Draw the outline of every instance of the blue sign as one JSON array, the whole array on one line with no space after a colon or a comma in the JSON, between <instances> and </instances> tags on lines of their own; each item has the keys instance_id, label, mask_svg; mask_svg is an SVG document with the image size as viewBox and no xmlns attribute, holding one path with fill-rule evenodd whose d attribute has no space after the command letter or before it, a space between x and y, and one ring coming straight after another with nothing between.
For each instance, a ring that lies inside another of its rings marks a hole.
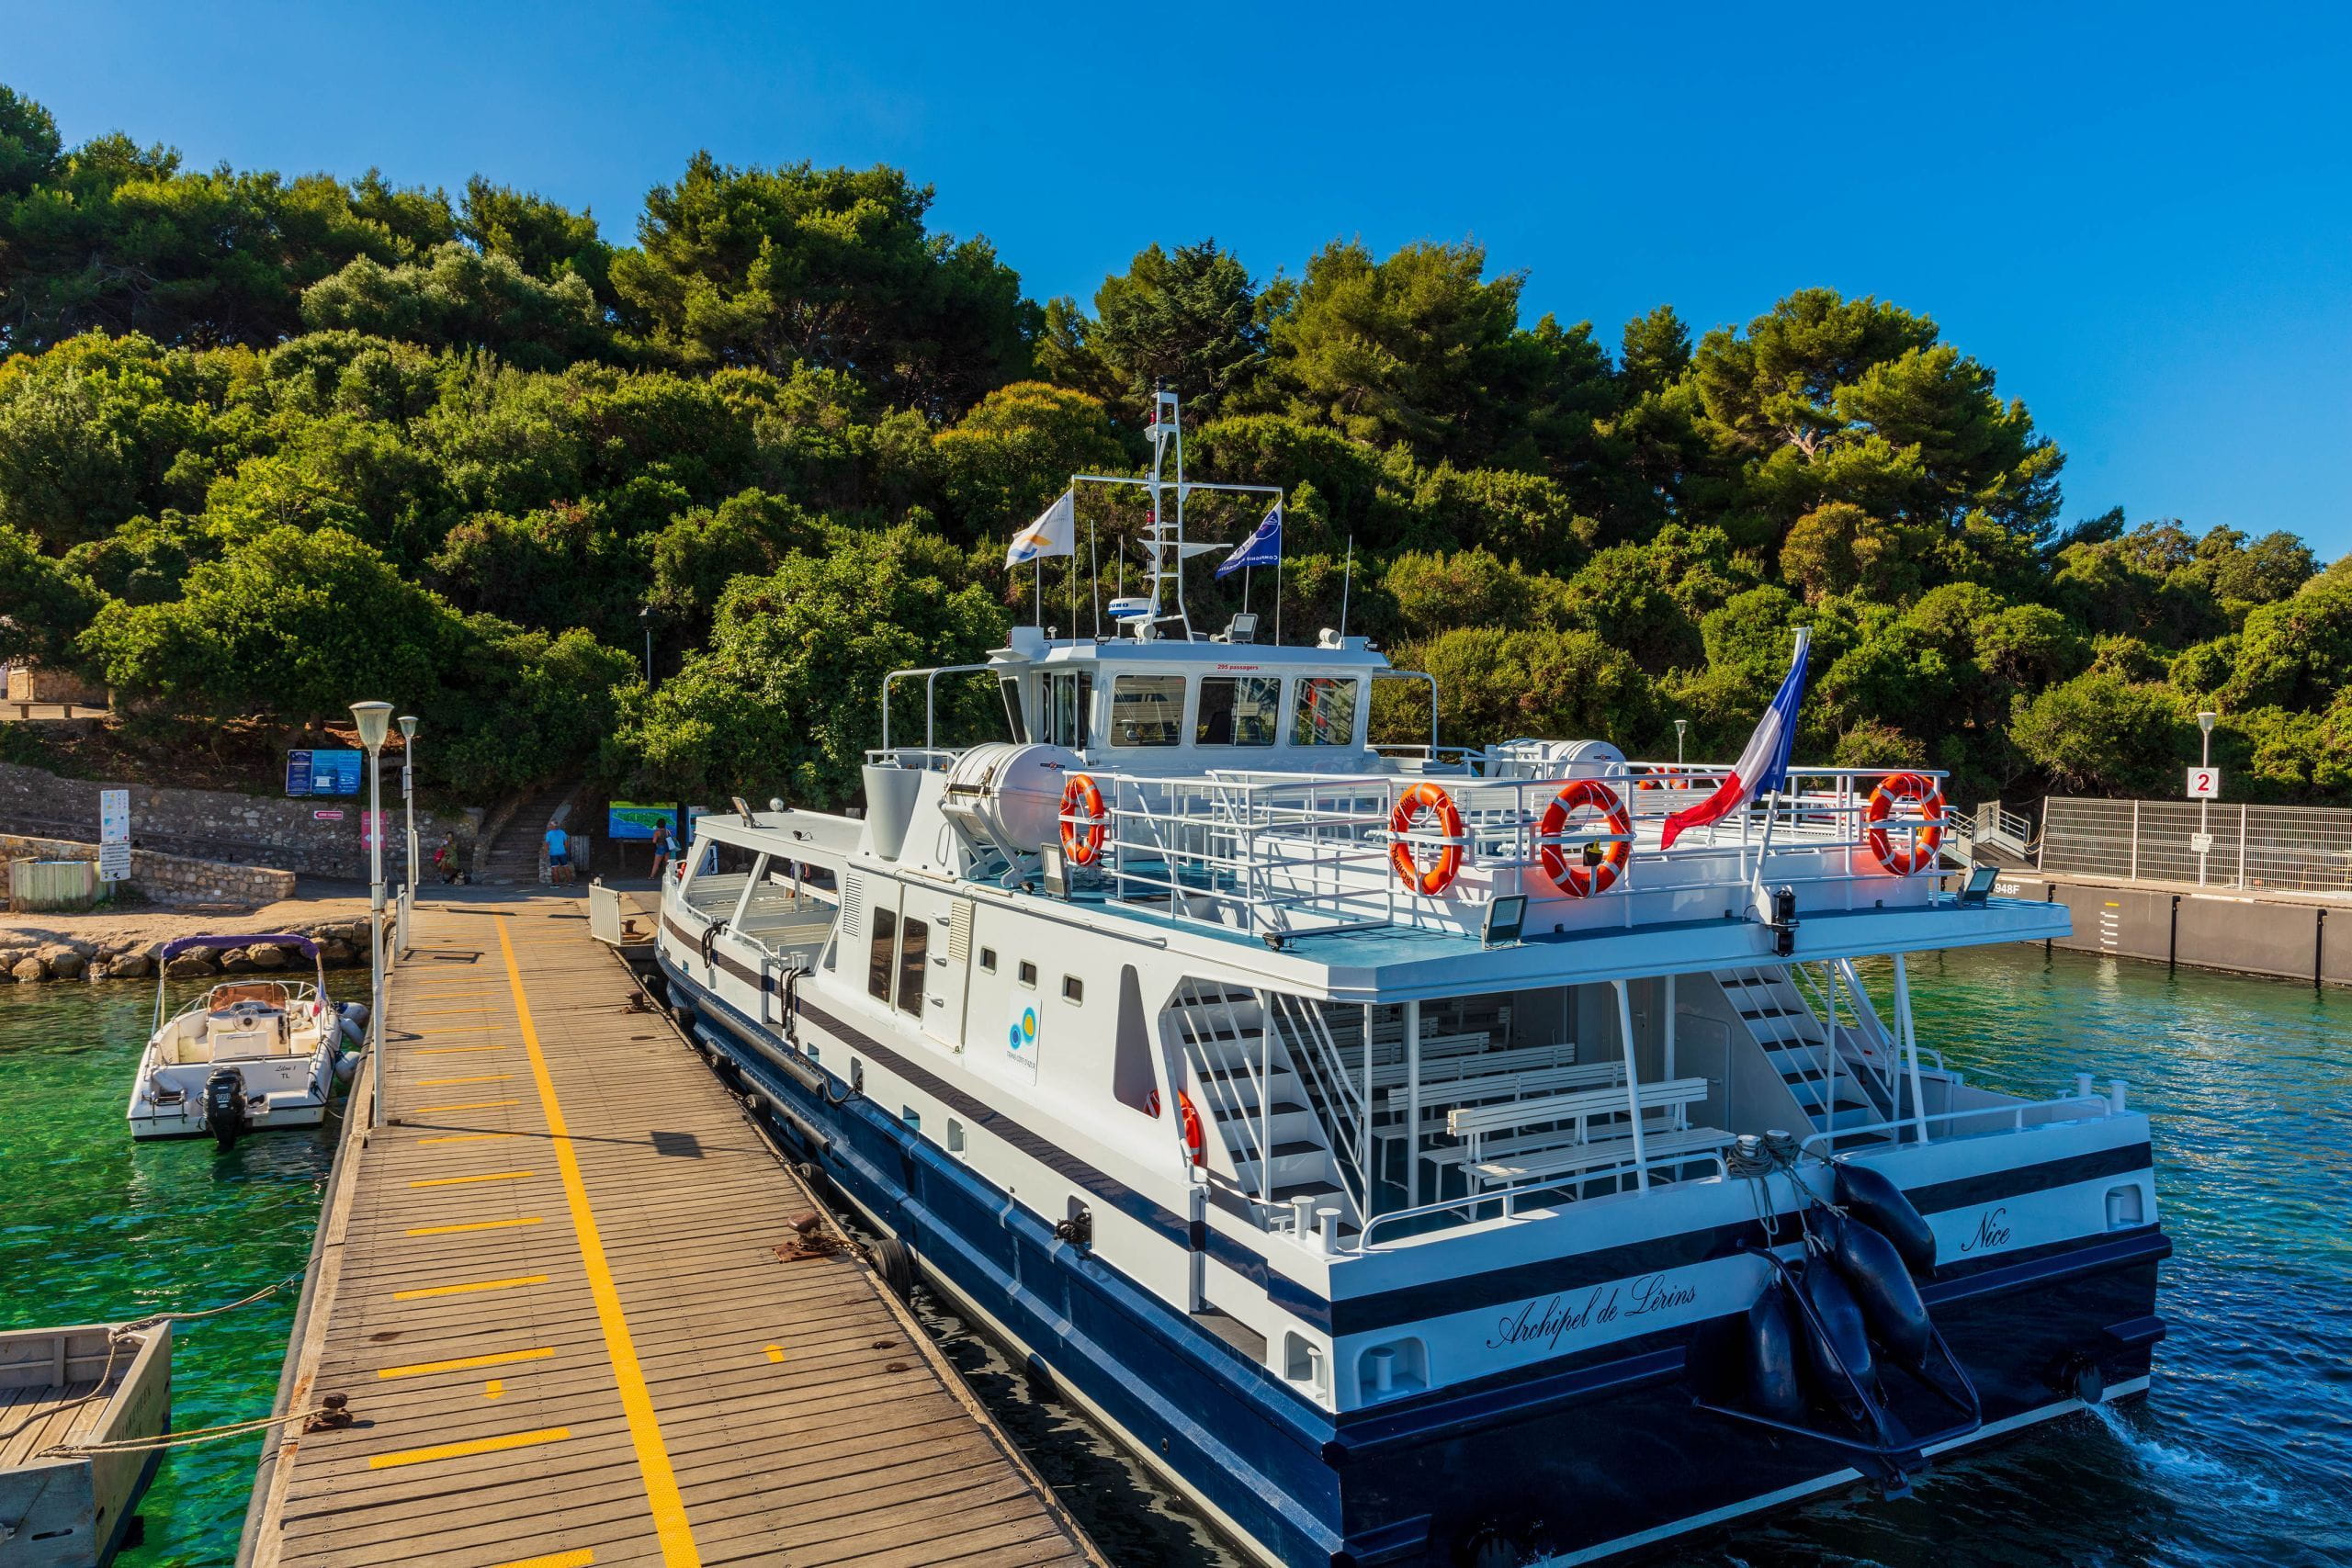
<instances>
[{"instance_id":1,"label":"blue sign","mask_svg":"<svg viewBox=\"0 0 2352 1568\"><path fill-rule=\"evenodd\" d=\"M287 767L286 793L289 795L357 795L362 779L364 751L354 749L289 750Z\"/></svg>"}]
</instances>

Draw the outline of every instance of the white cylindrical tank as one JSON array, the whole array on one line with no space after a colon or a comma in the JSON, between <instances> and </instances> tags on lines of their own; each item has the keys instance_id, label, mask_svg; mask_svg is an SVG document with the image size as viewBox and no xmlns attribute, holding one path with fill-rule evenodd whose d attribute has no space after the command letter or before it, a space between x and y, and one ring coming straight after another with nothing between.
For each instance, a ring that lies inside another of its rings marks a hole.
<instances>
[{"instance_id":1,"label":"white cylindrical tank","mask_svg":"<svg viewBox=\"0 0 2352 1568\"><path fill-rule=\"evenodd\" d=\"M1000 742L976 746L959 756L948 774L941 809L959 829L1008 850L1029 853L1059 837L1060 802L1069 775L1083 771L1083 761L1077 752L1059 746Z\"/></svg>"},{"instance_id":2,"label":"white cylindrical tank","mask_svg":"<svg viewBox=\"0 0 2352 1568\"><path fill-rule=\"evenodd\" d=\"M1626 759L1615 745L1602 740L1551 740L1522 739L1505 742L1492 749L1492 753L1507 761L1497 773L1501 776L1540 780L1623 777Z\"/></svg>"}]
</instances>

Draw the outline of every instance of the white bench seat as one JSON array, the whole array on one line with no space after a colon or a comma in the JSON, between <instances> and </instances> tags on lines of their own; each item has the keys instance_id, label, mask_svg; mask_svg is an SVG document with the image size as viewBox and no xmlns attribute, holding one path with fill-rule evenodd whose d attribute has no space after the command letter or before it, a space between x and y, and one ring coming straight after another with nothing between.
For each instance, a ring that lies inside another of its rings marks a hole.
<instances>
[{"instance_id":1,"label":"white bench seat","mask_svg":"<svg viewBox=\"0 0 2352 1568\"><path fill-rule=\"evenodd\" d=\"M1573 1175L1605 1166L1630 1163L1634 1157L1634 1141L1630 1135L1619 1135L1483 1162L1470 1168L1485 1183L1497 1185ZM1702 1127L1645 1132L1643 1153L1652 1166L1714 1155L1734 1142L1736 1135L1721 1129Z\"/></svg>"}]
</instances>

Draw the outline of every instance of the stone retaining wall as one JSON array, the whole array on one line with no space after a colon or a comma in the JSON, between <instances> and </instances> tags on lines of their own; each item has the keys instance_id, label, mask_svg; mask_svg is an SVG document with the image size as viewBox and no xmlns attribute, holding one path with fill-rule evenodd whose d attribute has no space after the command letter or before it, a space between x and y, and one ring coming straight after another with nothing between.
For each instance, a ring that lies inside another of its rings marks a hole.
<instances>
[{"instance_id":1,"label":"stone retaining wall","mask_svg":"<svg viewBox=\"0 0 2352 1568\"><path fill-rule=\"evenodd\" d=\"M295 873L264 866L222 863L133 849L130 886L158 903L224 903L261 906L291 897L296 890ZM73 841L0 833L0 900L8 894L8 861L22 858L96 862L99 857L98 845Z\"/></svg>"},{"instance_id":2,"label":"stone retaining wall","mask_svg":"<svg viewBox=\"0 0 2352 1568\"><path fill-rule=\"evenodd\" d=\"M11 940L11 933L0 930L0 985L85 980L153 978L164 943L162 939L108 938L28 942ZM300 979L311 971L311 960L297 948L266 942L222 950L197 950L176 955L166 967L173 977L207 977L221 974L282 973ZM304 923L279 930L310 937L320 944L322 959L327 968L367 966L368 947L368 922L364 919Z\"/></svg>"},{"instance_id":3,"label":"stone retaining wall","mask_svg":"<svg viewBox=\"0 0 2352 1568\"><path fill-rule=\"evenodd\" d=\"M227 863L265 864L316 875L365 881L368 862L361 835L366 796L291 798L66 779L30 766L0 763L0 829L70 839L96 832L100 790L119 787L130 790L132 840L173 855ZM383 795L390 829L384 857L387 880L402 879L404 857L397 767L387 763ZM473 818L466 813L447 819L421 810L416 818L420 848L426 861L444 832L455 828L462 846L473 837Z\"/></svg>"}]
</instances>

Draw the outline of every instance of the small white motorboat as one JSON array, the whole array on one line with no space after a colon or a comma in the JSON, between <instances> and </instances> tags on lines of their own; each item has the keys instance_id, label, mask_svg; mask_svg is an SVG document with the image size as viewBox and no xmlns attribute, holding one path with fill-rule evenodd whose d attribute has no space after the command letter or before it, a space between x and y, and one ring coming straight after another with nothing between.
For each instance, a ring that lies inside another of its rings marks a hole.
<instances>
[{"instance_id":1,"label":"small white motorboat","mask_svg":"<svg viewBox=\"0 0 2352 1568\"><path fill-rule=\"evenodd\" d=\"M359 1040L365 1007L340 1005L326 998L319 947L311 939L288 933L255 936L191 936L166 943L158 968L186 950L267 944L296 947L317 965L311 983L254 974L224 981L166 1018L166 983L159 979L154 1028L141 1065L127 1112L132 1134L140 1139L210 1134L225 1149L248 1131L319 1125L330 1100L345 1035Z\"/></svg>"}]
</instances>

